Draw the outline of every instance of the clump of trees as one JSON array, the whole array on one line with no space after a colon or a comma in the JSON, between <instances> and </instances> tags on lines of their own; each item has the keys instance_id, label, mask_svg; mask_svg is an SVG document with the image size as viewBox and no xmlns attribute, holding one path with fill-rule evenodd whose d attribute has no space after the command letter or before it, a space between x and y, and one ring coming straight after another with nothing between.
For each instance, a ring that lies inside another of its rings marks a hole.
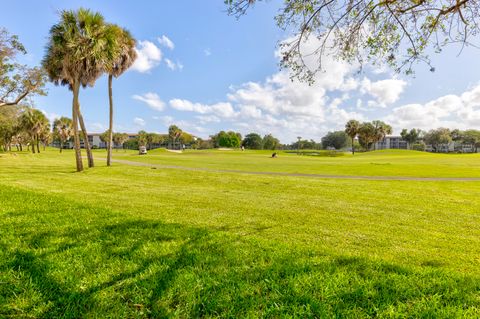
<instances>
[{"instance_id":1,"label":"clump of trees","mask_svg":"<svg viewBox=\"0 0 480 319\"><path fill-rule=\"evenodd\" d=\"M41 111L28 107L33 96L46 94L45 88L46 76L44 70L40 67L29 67L17 62L17 57L28 53L25 48L16 35L12 35L4 28L0 28L0 138L3 149L7 151L11 150L11 145L15 144L18 149L22 150L24 145L28 145L35 153L34 144L37 148L37 152L40 152L39 144L48 142L50 138L49 127L48 121Z\"/></svg>"},{"instance_id":2,"label":"clump of trees","mask_svg":"<svg viewBox=\"0 0 480 319\"><path fill-rule=\"evenodd\" d=\"M238 148L243 146L244 148L248 149L263 150L261 149L270 150L275 150L282 147L280 141L271 134L267 134L262 137L260 134L252 132L248 134L242 139L242 134L237 132L231 131L221 131L216 134L211 136L210 135L210 140L201 142L202 148L216 148L220 147L231 148Z\"/></svg>"},{"instance_id":3,"label":"clump of trees","mask_svg":"<svg viewBox=\"0 0 480 319\"><path fill-rule=\"evenodd\" d=\"M255 133L250 133L245 136L245 137L242 142L242 147L243 145L246 149L250 149L259 150L263 149L263 140L261 136L259 134Z\"/></svg>"},{"instance_id":4,"label":"clump of trees","mask_svg":"<svg viewBox=\"0 0 480 319\"><path fill-rule=\"evenodd\" d=\"M214 148L222 147L229 148L238 148L241 146L242 140L242 136L240 133L231 131L225 132L226 131L221 131L216 134L211 136L210 137Z\"/></svg>"},{"instance_id":5,"label":"clump of trees","mask_svg":"<svg viewBox=\"0 0 480 319\"><path fill-rule=\"evenodd\" d=\"M271 134L268 134L263 137L263 149L268 150L275 150L281 147L280 141Z\"/></svg>"},{"instance_id":6,"label":"clump of trees","mask_svg":"<svg viewBox=\"0 0 480 319\"><path fill-rule=\"evenodd\" d=\"M271 134L267 134L262 138L260 134L254 133L250 133L245 136L242 142L242 146L247 149L262 150L262 149L269 150L275 150L281 147L280 141Z\"/></svg>"},{"instance_id":7,"label":"clump of trees","mask_svg":"<svg viewBox=\"0 0 480 319\"><path fill-rule=\"evenodd\" d=\"M44 148L50 143L52 136L50 128L50 123L44 113L37 109L29 107L20 107L13 105L7 105L0 108L0 138L4 151L10 151L12 143L16 146L18 150L22 151L24 145L34 153L40 153L40 142Z\"/></svg>"},{"instance_id":8,"label":"clump of trees","mask_svg":"<svg viewBox=\"0 0 480 319\"><path fill-rule=\"evenodd\" d=\"M119 148L124 148L124 144L128 141L129 137L129 135L125 133L120 133L112 132L109 130L107 130L99 136L101 141L106 144L107 152L111 152L109 151L114 148L118 151Z\"/></svg>"},{"instance_id":9,"label":"clump of trees","mask_svg":"<svg viewBox=\"0 0 480 319\"><path fill-rule=\"evenodd\" d=\"M421 140L423 136L423 132L422 130L413 128L414 129L409 130L405 129L402 130L400 136L401 134L402 139L408 143L408 148L413 149L411 148L415 148L415 145ZM418 145L415 149L419 150Z\"/></svg>"},{"instance_id":10,"label":"clump of trees","mask_svg":"<svg viewBox=\"0 0 480 319\"><path fill-rule=\"evenodd\" d=\"M332 132L328 132L321 140L322 148L325 149L333 148L337 150L343 149L343 148L347 147L349 137L347 133L343 131L334 131Z\"/></svg>"},{"instance_id":11,"label":"clump of trees","mask_svg":"<svg viewBox=\"0 0 480 319\"><path fill-rule=\"evenodd\" d=\"M471 129L463 130L456 129L452 130L448 128L440 127L442 128L433 129L427 132L425 132L419 129L412 129L409 131L405 129L401 132L402 139L408 142L410 149L419 150L425 150L427 145L431 146L431 151L436 152L443 152L450 151L450 143L455 142L453 148L454 152L456 146L467 146L473 149L473 152L477 152L480 145L480 131Z\"/></svg>"},{"instance_id":12,"label":"clump of trees","mask_svg":"<svg viewBox=\"0 0 480 319\"><path fill-rule=\"evenodd\" d=\"M432 130L431 130L424 135L424 139L425 143L430 145L432 146L434 151L438 151L441 146L447 144L448 144L453 141L452 140L451 131L447 128L440 128Z\"/></svg>"},{"instance_id":13,"label":"clump of trees","mask_svg":"<svg viewBox=\"0 0 480 319\"><path fill-rule=\"evenodd\" d=\"M456 129L452 131L451 132L451 136L453 141L464 144L468 144L473 146L475 150L475 152L477 152L479 147L480 147L480 131L471 129L465 130L463 131Z\"/></svg>"},{"instance_id":14,"label":"clump of trees","mask_svg":"<svg viewBox=\"0 0 480 319\"><path fill-rule=\"evenodd\" d=\"M350 120L345 127L345 132L352 140L352 151L354 154L354 141L355 137L358 137L359 144L367 151L375 149L375 145L386 137L386 135L392 134L393 131L391 126L382 121L377 120L370 122L366 122L360 123L355 120Z\"/></svg>"},{"instance_id":15,"label":"clump of trees","mask_svg":"<svg viewBox=\"0 0 480 319\"><path fill-rule=\"evenodd\" d=\"M318 150L322 149L322 145L321 143L317 143L315 140L311 139L309 140L303 139L300 137L298 137L296 142L293 143L287 146L288 149L297 150L307 149L310 150Z\"/></svg>"},{"instance_id":16,"label":"clump of trees","mask_svg":"<svg viewBox=\"0 0 480 319\"><path fill-rule=\"evenodd\" d=\"M168 130L168 134L162 134L151 132L139 131L135 138L131 139L130 140L127 134L114 133L113 138L115 145L122 145L126 148L131 149L138 149L139 146L145 146L148 150L161 147L164 147L172 149L182 149L184 145L193 148L200 148L200 145L203 141L189 133L184 131L175 125L171 125ZM103 134L104 135L108 135L108 131Z\"/></svg>"},{"instance_id":17,"label":"clump of trees","mask_svg":"<svg viewBox=\"0 0 480 319\"><path fill-rule=\"evenodd\" d=\"M131 66L136 57L134 50L135 46L135 40L127 31L111 23L107 23L101 14L82 8L78 10L65 10L60 13L60 21L51 27L45 56L42 62L50 80L57 85L67 86L72 93L72 120L73 136L77 171L83 171L83 165L80 147L80 133L78 125L80 125L87 154L89 167L94 167L94 162L80 106L79 97L80 87L94 86L97 79L104 74L108 74L109 82L109 106L110 116L109 153L106 164L110 165L111 151L113 136L113 123L112 76L118 77Z\"/></svg>"}]
</instances>

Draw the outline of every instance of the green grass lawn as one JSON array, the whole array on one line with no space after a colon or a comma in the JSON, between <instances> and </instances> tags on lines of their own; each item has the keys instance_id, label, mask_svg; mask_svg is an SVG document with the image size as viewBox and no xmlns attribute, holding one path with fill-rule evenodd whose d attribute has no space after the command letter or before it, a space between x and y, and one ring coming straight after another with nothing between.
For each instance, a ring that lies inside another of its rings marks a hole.
<instances>
[{"instance_id":1,"label":"green grass lawn","mask_svg":"<svg viewBox=\"0 0 480 319\"><path fill-rule=\"evenodd\" d=\"M96 151L97 167L75 174L73 153L49 150L40 154L0 154L0 318L44 318L251 317L332 317L349 318L384 317L468 318L480 316L480 182L386 181L324 179L180 170L130 166L116 163L109 169L100 158L105 156L105 151ZM480 155L444 155L389 151L330 158L280 153L277 159L269 159L269 152L197 151L175 154L159 150L142 157L130 152L114 152L114 158L159 164L234 170L382 176L480 177Z\"/></svg>"},{"instance_id":2,"label":"green grass lawn","mask_svg":"<svg viewBox=\"0 0 480 319\"><path fill-rule=\"evenodd\" d=\"M189 150L181 154L168 152L162 149L158 149L149 152L149 154L140 156L138 152L128 151L122 151L114 152L115 157L120 159L158 164L219 169L229 169L249 171L263 171L297 173L307 173L341 175L390 176L431 177L480 177L480 154L435 154L422 152L399 150L388 150L369 153L357 153L354 157L350 154L338 157L299 156L294 153L279 152L279 157L274 159L270 158L273 151L247 151L243 152L239 150L229 151L199 151ZM100 156L106 156L104 151L98 151Z\"/></svg>"}]
</instances>

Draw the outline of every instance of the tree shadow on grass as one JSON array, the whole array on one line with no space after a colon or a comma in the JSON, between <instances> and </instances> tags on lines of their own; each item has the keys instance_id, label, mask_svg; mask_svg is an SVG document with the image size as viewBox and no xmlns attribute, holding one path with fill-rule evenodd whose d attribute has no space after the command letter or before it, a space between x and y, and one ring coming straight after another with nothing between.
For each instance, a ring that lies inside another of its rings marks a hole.
<instances>
[{"instance_id":1,"label":"tree shadow on grass","mask_svg":"<svg viewBox=\"0 0 480 319\"><path fill-rule=\"evenodd\" d=\"M475 279L447 273L439 267L409 267L365 258L336 255L288 246L282 243L267 247L253 236L249 238L232 235L227 228L219 229L195 228L149 220L131 219L120 216L112 217L112 211L93 210L83 205L75 206L46 198L36 209L50 216L50 223L32 213L29 226L20 229L6 228L1 246L6 248L0 261L0 273L7 274L0 277L0 317L77 318L99 317L103 318L192 317L388 317L474 317L479 315L480 303L480 283ZM68 217L71 212L84 217L89 223L79 224ZM9 213L9 221L15 224L15 210Z\"/></svg>"}]
</instances>

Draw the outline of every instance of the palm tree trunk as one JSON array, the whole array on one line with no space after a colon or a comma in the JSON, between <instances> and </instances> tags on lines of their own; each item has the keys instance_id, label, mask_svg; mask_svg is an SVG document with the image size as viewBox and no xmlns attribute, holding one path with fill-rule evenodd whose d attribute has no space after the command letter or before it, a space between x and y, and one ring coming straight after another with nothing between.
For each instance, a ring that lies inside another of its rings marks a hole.
<instances>
[{"instance_id":1,"label":"palm tree trunk","mask_svg":"<svg viewBox=\"0 0 480 319\"><path fill-rule=\"evenodd\" d=\"M79 133L78 128L78 112L77 112L79 104L78 102L79 88L79 84L75 83L73 89L72 115L73 134L74 140L74 144L76 163L76 168L78 172L83 171L83 164L81 156L80 141Z\"/></svg>"},{"instance_id":2,"label":"palm tree trunk","mask_svg":"<svg viewBox=\"0 0 480 319\"><path fill-rule=\"evenodd\" d=\"M113 139L113 101L112 84L112 80L113 78L111 74L109 74L108 79L108 83L109 105L109 134L107 148L108 146L107 155L107 166L111 166L112 151Z\"/></svg>"},{"instance_id":3,"label":"palm tree trunk","mask_svg":"<svg viewBox=\"0 0 480 319\"><path fill-rule=\"evenodd\" d=\"M23 151L22 143L19 143L20 149L20 151Z\"/></svg>"},{"instance_id":4,"label":"palm tree trunk","mask_svg":"<svg viewBox=\"0 0 480 319\"><path fill-rule=\"evenodd\" d=\"M77 107L79 123L84 136L84 145L87 153L88 163L89 168L90 168L94 167L94 163L93 156L88 138L88 134L86 130L85 124L80 110L80 106L78 103L78 109Z\"/></svg>"},{"instance_id":5,"label":"palm tree trunk","mask_svg":"<svg viewBox=\"0 0 480 319\"><path fill-rule=\"evenodd\" d=\"M354 144L354 137L352 137L352 155L356 154L355 153Z\"/></svg>"},{"instance_id":6,"label":"palm tree trunk","mask_svg":"<svg viewBox=\"0 0 480 319\"><path fill-rule=\"evenodd\" d=\"M40 144L38 136L37 137L36 141L37 153L41 153L40 152L39 144Z\"/></svg>"},{"instance_id":7,"label":"palm tree trunk","mask_svg":"<svg viewBox=\"0 0 480 319\"><path fill-rule=\"evenodd\" d=\"M62 153L63 146L63 142L61 140L60 142L60 153Z\"/></svg>"}]
</instances>

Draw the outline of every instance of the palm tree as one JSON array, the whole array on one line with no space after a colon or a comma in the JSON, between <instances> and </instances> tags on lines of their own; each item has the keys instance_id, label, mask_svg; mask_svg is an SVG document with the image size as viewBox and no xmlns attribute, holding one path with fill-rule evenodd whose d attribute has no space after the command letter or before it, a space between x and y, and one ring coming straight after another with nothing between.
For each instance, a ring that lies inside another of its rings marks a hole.
<instances>
[{"instance_id":1,"label":"palm tree","mask_svg":"<svg viewBox=\"0 0 480 319\"><path fill-rule=\"evenodd\" d=\"M80 87L93 86L95 82L103 73L107 62L111 60L111 55L115 40L114 34L111 29L105 22L101 14L92 12L87 9L81 8L77 11L65 10L61 12L59 22L52 26L45 56L42 63L51 81L58 85L66 85L73 92L72 113L73 134L77 171L83 171L83 165L81 155L78 123L80 123L84 137L87 152L89 167L94 167L93 157L91 152L86 129L80 109L79 96Z\"/></svg>"},{"instance_id":2,"label":"palm tree","mask_svg":"<svg viewBox=\"0 0 480 319\"><path fill-rule=\"evenodd\" d=\"M106 66L106 70L108 74L108 83L109 105L109 131L107 146L107 166L111 165L113 138L113 100L112 85L113 77L117 78L121 75L133 64L137 57L137 54L135 49L136 41L127 30L123 29L116 25L110 25L112 32L116 34L116 45L114 49L116 51L112 55L112 59Z\"/></svg>"},{"instance_id":3,"label":"palm tree","mask_svg":"<svg viewBox=\"0 0 480 319\"><path fill-rule=\"evenodd\" d=\"M128 134L124 133L115 133L113 136L114 145L115 143L117 146L117 152L118 150L118 146L122 146L122 149L124 144L124 143L129 140L129 138Z\"/></svg>"},{"instance_id":4,"label":"palm tree","mask_svg":"<svg viewBox=\"0 0 480 319\"><path fill-rule=\"evenodd\" d=\"M354 140L358 133L360 127L360 123L358 121L354 120L349 120L351 121L348 121L345 127L345 132L352 140L352 155L356 154L355 153L354 144Z\"/></svg>"},{"instance_id":5,"label":"palm tree","mask_svg":"<svg viewBox=\"0 0 480 319\"><path fill-rule=\"evenodd\" d=\"M39 145L42 135L46 135L50 130L50 124L47 118L44 113L36 109L28 108L22 113L20 121L22 128L29 134L32 149L32 153L35 153L35 145L37 148L37 152L40 153Z\"/></svg>"},{"instance_id":6,"label":"palm tree","mask_svg":"<svg viewBox=\"0 0 480 319\"><path fill-rule=\"evenodd\" d=\"M375 147L376 143L384 139L385 139L386 135L392 134L392 127L382 121L376 120L377 121L372 121L372 123L374 127L374 145Z\"/></svg>"},{"instance_id":7,"label":"palm tree","mask_svg":"<svg viewBox=\"0 0 480 319\"><path fill-rule=\"evenodd\" d=\"M372 123L368 122L365 122L360 125L358 132L359 143L369 151L371 148L372 143L374 143L375 139L375 128Z\"/></svg>"},{"instance_id":8,"label":"palm tree","mask_svg":"<svg viewBox=\"0 0 480 319\"><path fill-rule=\"evenodd\" d=\"M46 150L46 146L50 144L52 141L53 136L50 130L50 125L49 123L47 129L42 130L42 131L39 135L39 139L42 143L44 152Z\"/></svg>"},{"instance_id":9,"label":"palm tree","mask_svg":"<svg viewBox=\"0 0 480 319\"><path fill-rule=\"evenodd\" d=\"M178 127L175 125L171 125L170 127L169 125L168 133L169 137L173 144L173 149L177 148L176 147L176 143L178 139L181 135L182 134L182 130Z\"/></svg>"},{"instance_id":10,"label":"palm tree","mask_svg":"<svg viewBox=\"0 0 480 319\"><path fill-rule=\"evenodd\" d=\"M54 120L53 127L54 137L60 141L60 152L61 154L65 143L73 136L72 120L69 118L65 117L61 117L59 118Z\"/></svg>"}]
</instances>

